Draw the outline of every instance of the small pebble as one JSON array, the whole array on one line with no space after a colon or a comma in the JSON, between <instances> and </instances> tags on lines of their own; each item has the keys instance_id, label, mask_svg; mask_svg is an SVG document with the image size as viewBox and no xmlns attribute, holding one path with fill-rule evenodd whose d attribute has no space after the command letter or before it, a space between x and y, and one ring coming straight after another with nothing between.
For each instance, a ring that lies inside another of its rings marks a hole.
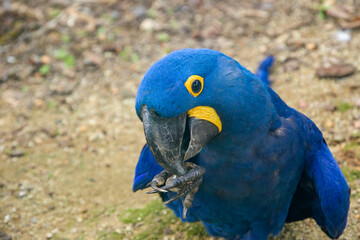
<instances>
[{"instance_id":1,"label":"small pebble","mask_svg":"<svg viewBox=\"0 0 360 240\"><path fill-rule=\"evenodd\" d=\"M315 43L307 43L306 45L306 49L310 51L315 49L317 46Z\"/></svg>"},{"instance_id":2,"label":"small pebble","mask_svg":"<svg viewBox=\"0 0 360 240\"><path fill-rule=\"evenodd\" d=\"M301 100L298 102L298 107L302 109L306 109L308 106L308 105L305 101Z\"/></svg>"},{"instance_id":3,"label":"small pebble","mask_svg":"<svg viewBox=\"0 0 360 240\"><path fill-rule=\"evenodd\" d=\"M25 191L20 191L18 195L19 198L23 198L23 197L27 196L27 191L23 190Z\"/></svg>"},{"instance_id":4,"label":"small pebble","mask_svg":"<svg viewBox=\"0 0 360 240\"><path fill-rule=\"evenodd\" d=\"M46 239L51 239L53 237L53 233L47 233L46 235Z\"/></svg>"},{"instance_id":5,"label":"small pebble","mask_svg":"<svg viewBox=\"0 0 360 240\"><path fill-rule=\"evenodd\" d=\"M10 220L10 215L6 214L8 215L5 215L4 219L4 223L8 223Z\"/></svg>"},{"instance_id":6,"label":"small pebble","mask_svg":"<svg viewBox=\"0 0 360 240\"><path fill-rule=\"evenodd\" d=\"M41 62L44 64L49 64L51 62L51 58L49 56L45 55L44 54L41 58Z\"/></svg>"},{"instance_id":7,"label":"small pebble","mask_svg":"<svg viewBox=\"0 0 360 240\"><path fill-rule=\"evenodd\" d=\"M14 64L16 61L16 57L14 56L8 56L7 58L7 62L10 64Z\"/></svg>"},{"instance_id":8,"label":"small pebble","mask_svg":"<svg viewBox=\"0 0 360 240\"><path fill-rule=\"evenodd\" d=\"M171 235L173 232L170 228L166 228L164 231L164 234L167 235Z\"/></svg>"},{"instance_id":9,"label":"small pebble","mask_svg":"<svg viewBox=\"0 0 360 240\"><path fill-rule=\"evenodd\" d=\"M22 151L18 150L15 150L10 152L9 151L8 155L13 158L20 157L24 156L26 154Z\"/></svg>"},{"instance_id":10,"label":"small pebble","mask_svg":"<svg viewBox=\"0 0 360 240\"><path fill-rule=\"evenodd\" d=\"M140 29L144 31L152 31L157 30L159 29L159 25L155 20L148 18L144 20L143 20L140 25Z\"/></svg>"},{"instance_id":11,"label":"small pebble","mask_svg":"<svg viewBox=\"0 0 360 240\"><path fill-rule=\"evenodd\" d=\"M285 60L284 65L284 71L294 71L299 69L299 61L295 58L289 58Z\"/></svg>"},{"instance_id":12,"label":"small pebble","mask_svg":"<svg viewBox=\"0 0 360 240\"><path fill-rule=\"evenodd\" d=\"M356 69L355 68L352 64L343 63L339 63L329 66L323 66L317 69L316 71L316 75L321 78L339 78L349 76L355 73Z\"/></svg>"},{"instance_id":13,"label":"small pebble","mask_svg":"<svg viewBox=\"0 0 360 240\"><path fill-rule=\"evenodd\" d=\"M143 222L139 222L135 224L134 228L136 229L140 227L144 224Z\"/></svg>"},{"instance_id":14,"label":"small pebble","mask_svg":"<svg viewBox=\"0 0 360 240\"><path fill-rule=\"evenodd\" d=\"M326 128L333 128L334 126L334 122L329 120L328 119L325 123Z\"/></svg>"},{"instance_id":15,"label":"small pebble","mask_svg":"<svg viewBox=\"0 0 360 240\"><path fill-rule=\"evenodd\" d=\"M0 231L0 239L3 240L12 240L12 237L4 232Z\"/></svg>"},{"instance_id":16,"label":"small pebble","mask_svg":"<svg viewBox=\"0 0 360 240\"><path fill-rule=\"evenodd\" d=\"M335 39L340 42L347 42L351 40L351 33L350 35L351 31L349 30L338 30L335 34Z\"/></svg>"},{"instance_id":17,"label":"small pebble","mask_svg":"<svg viewBox=\"0 0 360 240\"><path fill-rule=\"evenodd\" d=\"M354 127L358 129L360 129L360 120L356 120L355 122L354 120Z\"/></svg>"},{"instance_id":18,"label":"small pebble","mask_svg":"<svg viewBox=\"0 0 360 240\"><path fill-rule=\"evenodd\" d=\"M328 104L324 106L324 109L331 112L335 111L336 107L336 106L332 104Z\"/></svg>"},{"instance_id":19,"label":"small pebble","mask_svg":"<svg viewBox=\"0 0 360 240\"><path fill-rule=\"evenodd\" d=\"M39 223L38 222L37 218L31 218L30 222L33 224Z\"/></svg>"},{"instance_id":20,"label":"small pebble","mask_svg":"<svg viewBox=\"0 0 360 240\"><path fill-rule=\"evenodd\" d=\"M135 17L140 18L146 16L147 12L147 10L145 6L143 5L139 5L135 7L132 12L135 16Z\"/></svg>"}]
</instances>

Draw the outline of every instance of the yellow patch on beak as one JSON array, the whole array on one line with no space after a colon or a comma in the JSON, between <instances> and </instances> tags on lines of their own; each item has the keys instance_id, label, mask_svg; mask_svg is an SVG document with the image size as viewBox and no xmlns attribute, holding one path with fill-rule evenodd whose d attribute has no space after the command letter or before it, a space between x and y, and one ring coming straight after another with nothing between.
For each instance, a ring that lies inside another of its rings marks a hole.
<instances>
[{"instance_id":1,"label":"yellow patch on beak","mask_svg":"<svg viewBox=\"0 0 360 240\"><path fill-rule=\"evenodd\" d=\"M189 118L190 117L194 117L196 118L205 120L210 122L217 126L219 130L220 133L222 129L222 124L220 119L218 115L214 109L210 107L204 106L198 106L188 111Z\"/></svg>"}]
</instances>

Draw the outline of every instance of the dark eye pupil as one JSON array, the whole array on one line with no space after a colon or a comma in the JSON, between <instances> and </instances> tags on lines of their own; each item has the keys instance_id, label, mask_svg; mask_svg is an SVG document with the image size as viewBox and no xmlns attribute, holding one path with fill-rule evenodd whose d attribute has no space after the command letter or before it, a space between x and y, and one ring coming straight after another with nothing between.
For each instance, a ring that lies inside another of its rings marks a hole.
<instances>
[{"instance_id":1,"label":"dark eye pupil","mask_svg":"<svg viewBox=\"0 0 360 240\"><path fill-rule=\"evenodd\" d=\"M201 82L199 80L195 80L195 82L194 80L191 86L193 92L195 93L199 93L201 90Z\"/></svg>"}]
</instances>

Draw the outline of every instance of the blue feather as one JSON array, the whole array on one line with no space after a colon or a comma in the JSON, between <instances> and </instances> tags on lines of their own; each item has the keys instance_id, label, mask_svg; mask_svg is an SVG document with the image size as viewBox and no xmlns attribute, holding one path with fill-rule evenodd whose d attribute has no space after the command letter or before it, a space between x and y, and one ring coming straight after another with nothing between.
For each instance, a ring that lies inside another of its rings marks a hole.
<instances>
[{"instance_id":1,"label":"blue feather","mask_svg":"<svg viewBox=\"0 0 360 240\"><path fill-rule=\"evenodd\" d=\"M142 150L135 170L135 175L133 183L133 188L132 188L134 192L138 190L140 190L146 188L148 183L154 178L154 176L161 172L163 169L156 161L147 145L145 145Z\"/></svg>"},{"instance_id":2,"label":"blue feather","mask_svg":"<svg viewBox=\"0 0 360 240\"><path fill-rule=\"evenodd\" d=\"M264 84L269 85L271 84L271 82L269 78L270 74L270 70L273 65L275 61L275 60L274 56L271 56L271 55L267 57L259 64L258 70L257 68L256 74Z\"/></svg>"}]
</instances>

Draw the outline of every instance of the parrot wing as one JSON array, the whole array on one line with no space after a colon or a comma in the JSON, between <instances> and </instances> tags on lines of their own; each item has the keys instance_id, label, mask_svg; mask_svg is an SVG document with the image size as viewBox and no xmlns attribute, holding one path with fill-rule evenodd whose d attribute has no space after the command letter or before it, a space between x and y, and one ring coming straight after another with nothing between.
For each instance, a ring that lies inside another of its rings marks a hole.
<instances>
[{"instance_id":1,"label":"parrot wing","mask_svg":"<svg viewBox=\"0 0 360 240\"><path fill-rule=\"evenodd\" d=\"M286 221L289 222L298 221L310 217L314 218L317 223L330 238L338 238L345 229L349 207L350 190L344 176L326 144L325 140L321 140L309 147L305 162L305 168L292 201Z\"/></svg>"},{"instance_id":2,"label":"parrot wing","mask_svg":"<svg viewBox=\"0 0 360 240\"><path fill-rule=\"evenodd\" d=\"M142 150L135 170L135 175L133 183L133 191L141 190L147 188L149 183L156 175L160 173L163 169L156 161L151 152L147 144L146 143Z\"/></svg>"},{"instance_id":3,"label":"parrot wing","mask_svg":"<svg viewBox=\"0 0 360 240\"><path fill-rule=\"evenodd\" d=\"M332 238L338 238L345 229L349 207L350 191L345 178L338 165L331 153L320 131L312 121L303 114L299 113L298 118L303 120L304 126L303 133L307 132L308 138L305 153L305 166L300 180L290 206L286 222L290 222L302 220L309 217L313 218L327 235ZM298 112L287 106L275 92L268 86L268 91L271 97L272 101L280 117L287 117Z\"/></svg>"}]
</instances>

